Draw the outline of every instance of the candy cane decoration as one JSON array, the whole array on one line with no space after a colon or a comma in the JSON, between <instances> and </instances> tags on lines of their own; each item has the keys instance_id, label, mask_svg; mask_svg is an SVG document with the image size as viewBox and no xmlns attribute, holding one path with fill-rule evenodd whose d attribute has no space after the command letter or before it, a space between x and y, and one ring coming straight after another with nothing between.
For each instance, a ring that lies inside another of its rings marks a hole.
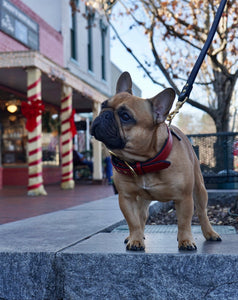
<instances>
[{"instance_id":1,"label":"candy cane decoration","mask_svg":"<svg viewBox=\"0 0 238 300\"><path fill-rule=\"evenodd\" d=\"M72 88L63 84L61 102L61 148L62 166L62 170L61 189L74 189L73 170L73 161L72 144L72 140L71 125L70 121L72 112Z\"/></svg>"},{"instance_id":2,"label":"candy cane decoration","mask_svg":"<svg viewBox=\"0 0 238 300\"><path fill-rule=\"evenodd\" d=\"M36 119L36 123L37 123L36 127L32 132L28 131L28 195L34 196L41 195L47 195L43 185L42 172L42 123L41 114ZM32 68L27 70L27 92L28 104L34 101L41 100L41 71L38 69L34 69Z\"/></svg>"}]
</instances>

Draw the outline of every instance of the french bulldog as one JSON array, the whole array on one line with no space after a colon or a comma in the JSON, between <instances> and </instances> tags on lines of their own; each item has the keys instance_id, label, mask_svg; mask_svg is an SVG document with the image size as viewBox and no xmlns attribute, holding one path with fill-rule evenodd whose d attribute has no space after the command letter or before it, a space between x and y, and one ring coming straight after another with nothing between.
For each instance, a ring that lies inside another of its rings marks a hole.
<instances>
[{"instance_id":1,"label":"french bulldog","mask_svg":"<svg viewBox=\"0 0 238 300\"><path fill-rule=\"evenodd\" d=\"M128 224L129 234L125 241L127 250L145 250L144 235L144 230L148 215L148 209L152 199L164 202L174 200L178 224L178 232L177 237L179 250L197 250L191 230L191 222L194 210L194 203L200 222L202 231L206 240L221 241L220 236L213 230L208 218L206 209L208 198L198 160L189 140L177 127L173 126L168 127L165 122L175 98L175 93L173 89L167 88L151 99L142 99L132 95L132 81L129 73L124 71L118 80L116 90L116 95L102 103L102 110L92 123L91 134L98 140L104 143L111 153L114 170L113 179L119 195L119 202L120 208Z\"/></svg>"}]
</instances>

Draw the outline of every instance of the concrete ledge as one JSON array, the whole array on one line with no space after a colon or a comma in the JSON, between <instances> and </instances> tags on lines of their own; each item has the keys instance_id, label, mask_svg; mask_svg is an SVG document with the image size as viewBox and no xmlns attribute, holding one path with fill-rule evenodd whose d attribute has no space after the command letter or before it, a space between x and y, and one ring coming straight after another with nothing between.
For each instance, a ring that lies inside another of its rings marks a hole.
<instances>
[{"instance_id":1,"label":"concrete ledge","mask_svg":"<svg viewBox=\"0 0 238 300\"><path fill-rule=\"evenodd\" d=\"M55 267L55 254L48 252L39 252L35 253L27 252L17 252L17 248L15 252L0 252L0 300L7 300L44 299L62 299L60 297L60 283L57 279L57 273Z\"/></svg>"},{"instance_id":2,"label":"concrete ledge","mask_svg":"<svg viewBox=\"0 0 238 300\"><path fill-rule=\"evenodd\" d=\"M0 226L0 300L43 300L114 299L159 299L163 300L190 299L238 299L238 234L231 234L222 236L223 242L206 242L201 234L194 234L198 249L196 252L179 252L177 248L176 233L146 233L146 252L135 253L126 251L123 241L127 233L115 232L110 232L109 228L115 227L115 223L121 223L123 218L118 205L117 197L115 196L82 205L61 211Z\"/></svg>"},{"instance_id":3,"label":"concrete ledge","mask_svg":"<svg viewBox=\"0 0 238 300\"><path fill-rule=\"evenodd\" d=\"M112 228L123 219L118 203L117 196L113 196L105 199L95 201L85 204L60 211L2 225L0 225L0 300L40 300L81 299L73 296L65 299L63 295L64 283L62 275L64 267L59 264L59 252L87 239L101 231L106 231L110 228Z\"/></svg>"},{"instance_id":4,"label":"concrete ledge","mask_svg":"<svg viewBox=\"0 0 238 300\"><path fill-rule=\"evenodd\" d=\"M237 236L230 237L219 243L205 242L198 235L196 237L199 249L197 252L178 252L176 244L176 235L172 236L151 235L146 237L147 241L147 249L148 253L140 253L126 252L123 243L122 235L118 234L99 234L91 239L61 253L58 258L61 266L65 266L62 275L64 279L64 299L159 299L163 300L190 299L238 299L238 271ZM236 245L235 251L226 250Z\"/></svg>"},{"instance_id":5,"label":"concrete ledge","mask_svg":"<svg viewBox=\"0 0 238 300\"><path fill-rule=\"evenodd\" d=\"M237 262L235 258L230 257L226 263L219 257L208 257L188 255L185 257L170 255L163 255L157 254L144 256L140 255L111 255L95 254L96 255L83 254L77 255L69 255L62 257L62 263L68 265L67 272L65 276L64 299L152 299L157 300L198 299L238 299L237 285L238 281L237 275L233 276ZM75 265L76 260L79 262Z\"/></svg>"},{"instance_id":6,"label":"concrete ledge","mask_svg":"<svg viewBox=\"0 0 238 300\"><path fill-rule=\"evenodd\" d=\"M0 299L12 300L37 299L53 300L68 299L74 300L83 299L157 299L165 300L188 299L238 299L238 235L224 236L222 242L206 242L201 235L195 235L198 251L194 252L179 252L177 248L176 234L146 234L146 252L142 253L126 251L123 242L124 234L116 233L99 233L88 239L57 253L43 252L34 253L26 252L19 253L15 252L6 253L0 252Z\"/></svg>"}]
</instances>

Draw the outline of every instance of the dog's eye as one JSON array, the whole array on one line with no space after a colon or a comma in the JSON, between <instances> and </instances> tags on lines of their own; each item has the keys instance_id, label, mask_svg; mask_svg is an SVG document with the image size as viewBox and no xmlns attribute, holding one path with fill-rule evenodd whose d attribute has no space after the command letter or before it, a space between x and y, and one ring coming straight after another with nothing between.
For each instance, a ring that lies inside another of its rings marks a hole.
<instances>
[{"instance_id":1,"label":"dog's eye","mask_svg":"<svg viewBox=\"0 0 238 300\"><path fill-rule=\"evenodd\" d=\"M124 121L128 121L132 118L130 116L127 112L124 112L120 113L120 118Z\"/></svg>"},{"instance_id":2,"label":"dog's eye","mask_svg":"<svg viewBox=\"0 0 238 300\"><path fill-rule=\"evenodd\" d=\"M117 112L119 117L122 124L126 125L135 124L136 122L131 113L123 106L124 107L120 107Z\"/></svg>"}]
</instances>

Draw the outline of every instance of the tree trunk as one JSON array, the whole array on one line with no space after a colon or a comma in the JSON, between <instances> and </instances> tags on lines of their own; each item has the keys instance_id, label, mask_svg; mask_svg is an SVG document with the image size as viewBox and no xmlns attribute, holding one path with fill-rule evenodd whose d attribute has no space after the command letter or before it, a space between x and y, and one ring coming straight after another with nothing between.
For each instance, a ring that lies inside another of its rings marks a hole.
<instances>
[{"instance_id":1,"label":"tree trunk","mask_svg":"<svg viewBox=\"0 0 238 300\"><path fill-rule=\"evenodd\" d=\"M235 83L235 77L230 74L225 74L213 61L213 65L214 83L213 81L214 92L217 99L217 106L215 110L213 111L214 113L213 118L215 122L217 132L228 132L229 130L229 116L230 118L229 110L230 106Z\"/></svg>"}]
</instances>

